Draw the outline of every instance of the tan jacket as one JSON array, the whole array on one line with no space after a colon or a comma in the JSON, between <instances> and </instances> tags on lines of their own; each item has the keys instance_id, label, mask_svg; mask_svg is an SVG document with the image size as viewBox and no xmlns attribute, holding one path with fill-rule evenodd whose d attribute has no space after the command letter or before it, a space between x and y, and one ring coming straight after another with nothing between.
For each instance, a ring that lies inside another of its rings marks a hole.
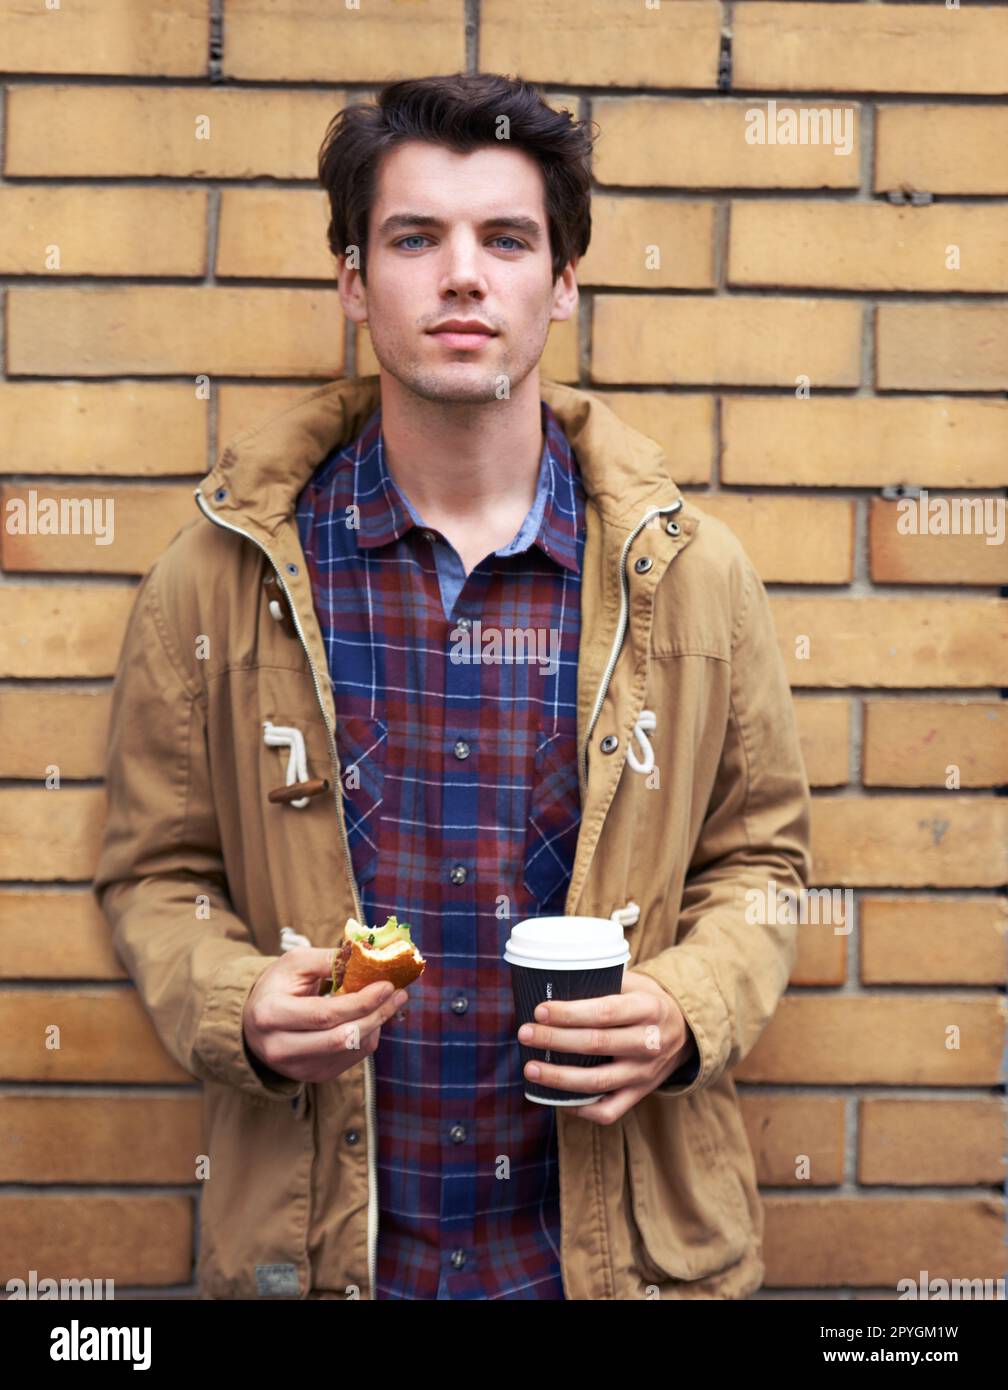
<instances>
[{"instance_id":1,"label":"tan jacket","mask_svg":"<svg viewBox=\"0 0 1008 1390\"><path fill-rule=\"evenodd\" d=\"M373 1297L378 1217L373 1059L369 1056L331 1083L264 1083L248 1063L241 1026L242 1007L255 980L280 952L280 931L289 928L320 948L338 945L347 916L362 918L339 794L316 796L303 808L267 802L267 791L284 782L287 754L264 744L263 721L298 727L305 737L308 774L340 786L331 685L294 514L296 497L323 456L358 433L378 402L378 380L335 381L233 442L195 492L201 514L180 532L140 585L118 666L106 770L109 810L94 889L166 1051L203 1084L209 1176L202 1191L198 1276L203 1297ZM577 713L583 814L565 912L607 917L621 911L630 947L629 969L644 970L675 997L696 1039L701 1066L694 1083L652 1093L610 1126L558 1111L563 1284L571 1299L743 1298L761 1285L763 1214L731 1071L752 1050L786 989L795 951L795 926L753 922L747 891L796 890L810 881L809 794L789 690L764 588L738 540L725 526L682 497L658 445L622 423L598 397L545 382L541 394L558 416L579 460L587 496ZM627 767L628 745L642 709L655 711L656 777ZM279 604L263 583L276 572L283 590Z\"/></svg>"}]
</instances>

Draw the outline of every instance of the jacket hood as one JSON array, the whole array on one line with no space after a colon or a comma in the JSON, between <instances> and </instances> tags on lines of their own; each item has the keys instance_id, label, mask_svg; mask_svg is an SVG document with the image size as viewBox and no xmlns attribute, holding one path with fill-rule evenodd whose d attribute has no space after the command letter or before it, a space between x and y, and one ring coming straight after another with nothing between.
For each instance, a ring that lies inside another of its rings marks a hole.
<instances>
[{"instance_id":1,"label":"jacket hood","mask_svg":"<svg viewBox=\"0 0 1008 1390\"><path fill-rule=\"evenodd\" d=\"M261 425L230 440L216 465L195 491L209 500L214 496L215 512L237 516L272 536L293 515L297 498L318 465L335 447L347 445L356 437L381 401L378 375L341 379L316 390ZM666 468L665 453L656 442L624 423L602 400L586 391L549 381L540 382L540 394L558 418L578 459L586 492L605 520L617 526L635 521L648 506L665 506L683 497Z\"/></svg>"}]
</instances>

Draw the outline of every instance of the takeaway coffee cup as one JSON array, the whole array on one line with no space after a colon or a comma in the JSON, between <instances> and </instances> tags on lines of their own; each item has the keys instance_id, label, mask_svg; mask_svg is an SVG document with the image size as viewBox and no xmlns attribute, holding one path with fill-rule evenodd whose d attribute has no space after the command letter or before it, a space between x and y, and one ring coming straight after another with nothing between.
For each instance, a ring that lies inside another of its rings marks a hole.
<instances>
[{"instance_id":1,"label":"takeaway coffee cup","mask_svg":"<svg viewBox=\"0 0 1008 1390\"><path fill-rule=\"evenodd\" d=\"M504 958L511 966L517 1030L525 1023L535 1023L534 1010L540 1003L552 1000L579 1000L621 993L624 965L630 955L621 924L609 919L563 916L528 919L515 925L505 946ZM522 1070L532 1060L564 1066L591 1068L613 1061L612 1057L558 1052L529 1047L518 1041ZM584 1105L600 1099L601 1095L557 1089L525 1078L525 1099L545 1105Z\"/></svg>"}]
</instances>

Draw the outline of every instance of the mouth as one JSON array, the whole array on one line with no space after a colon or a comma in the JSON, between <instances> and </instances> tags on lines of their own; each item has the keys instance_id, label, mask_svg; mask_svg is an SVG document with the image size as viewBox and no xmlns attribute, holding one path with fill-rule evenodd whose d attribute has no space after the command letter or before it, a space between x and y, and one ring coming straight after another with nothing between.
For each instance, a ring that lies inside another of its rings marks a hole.
<instances>
[{"instance_id":1,"label":"mouth","mask_svg":"<svg viewBox=\"0 0 1008 1390\"><path fill-rule=\"evenodd\" d=\"M472 350L482 348L497 335L492 329L478 322L450 321L433 330L428 330L428 334L445 346L452 349Z\"/></svg>"}]
</instances>

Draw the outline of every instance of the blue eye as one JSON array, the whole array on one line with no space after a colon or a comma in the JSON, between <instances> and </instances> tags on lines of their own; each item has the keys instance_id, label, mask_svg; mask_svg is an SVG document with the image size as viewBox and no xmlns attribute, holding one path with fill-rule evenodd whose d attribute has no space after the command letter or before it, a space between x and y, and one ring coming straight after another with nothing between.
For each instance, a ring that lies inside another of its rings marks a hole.
<instances>
[{"instance_id":1,"label":"blue eye","mask_svg":"<svg viewBox=\"0 0 1008 1390\"><path fill-rule=\"evenodd\" d=\"M406 242L411 241L423 241L427 239L421 234L410 234L400 240L399 245L405 245Z\"/></svg>"},{"instance_id":2,"label":"blue eye","mask_svg":"<svg viewBox=\"0 0 1008 1390\"><path fill-rule=\"evenodd\" d=\"M503 234L499 237L495 239L499 242L502 241L509 241L513 243L515 248L520 249L523 244L516 238L507 234Z\"/></svg>"}]
</instances>

